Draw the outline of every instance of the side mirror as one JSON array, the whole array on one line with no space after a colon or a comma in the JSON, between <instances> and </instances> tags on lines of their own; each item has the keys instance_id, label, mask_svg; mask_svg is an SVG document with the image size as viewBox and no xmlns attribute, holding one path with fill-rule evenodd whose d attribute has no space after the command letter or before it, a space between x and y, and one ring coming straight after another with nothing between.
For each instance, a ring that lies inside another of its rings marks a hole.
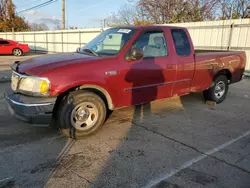
<instances>
[{"instance_id":1,"label":"side mirror","mask_svg":"<svg viewBox=\"0 0 250 188\"><path fill-rule=\"evenodd\" d=\"M79 52L80 51L80 47L79 46L76 50L76 52Z\"/></svg>"},{"instance_id":2,"label":"side mirror","mask_svg":"<svg viewBox=\"0 0 250 188\"><path fill-rule=\"evenodd\" d=\"M144 54L142 49L137 48L133 48L131 51L131 58L130 56L131 60L138 60L142 58Z\"/></svg>"}]
</instances>

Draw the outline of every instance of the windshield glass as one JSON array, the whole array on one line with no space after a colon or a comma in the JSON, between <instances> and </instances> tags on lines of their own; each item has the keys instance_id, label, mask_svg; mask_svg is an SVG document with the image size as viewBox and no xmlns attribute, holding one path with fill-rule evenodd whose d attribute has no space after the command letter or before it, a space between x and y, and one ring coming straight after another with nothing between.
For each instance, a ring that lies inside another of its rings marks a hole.
<instances>
[{"instance_id":1,"label":"windshield glass","mask_svg":"<svg viewBox=\"0 0 250 188\"><path fill-rule=\"evenodd\" d=\"M80 48L79 52L85 53L87 52L86 49L94 51L96 54L101 55L116 55L130 39L133 35L135 32L135 30L134 29L116 28L111 28L113 29L109 29L103 32L87 44L84 46Z\"/></svg>"}]
</instances>

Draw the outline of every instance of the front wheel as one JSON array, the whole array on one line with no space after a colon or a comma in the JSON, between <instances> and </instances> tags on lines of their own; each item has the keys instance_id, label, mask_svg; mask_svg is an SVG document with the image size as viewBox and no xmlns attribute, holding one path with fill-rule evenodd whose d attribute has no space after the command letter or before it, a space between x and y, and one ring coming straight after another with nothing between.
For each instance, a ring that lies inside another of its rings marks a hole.
<instances>
[{"instance_id":1,"label":"front wheel","mask_svg":"<svg viewBox=\"0 0 250 188\"><path fill-rule=\"evenodd\" d=\"M61 129L63 134L68 137L78 139L86 137L95 133L100 129L104 122L106 117L107 111L106 106L103 100L99 96L94 93L87 91L75 91L67 96L63 101L58 110L58 118L57 120Z\"/></svg>"},{"instance_id":2,"label":"front wheel","mask_svg":"<svg viewBox=\"0 0 250 188\"><path fill-rule=\"evenodd\" d=\"M205 100L208 100L216 102L217 104L222 102L226 98L228 91L228 80L226 76L225 75L221 75L217 77L216 77L213 82L211 87L203 92Z\"/></svg>"}]
</instances>

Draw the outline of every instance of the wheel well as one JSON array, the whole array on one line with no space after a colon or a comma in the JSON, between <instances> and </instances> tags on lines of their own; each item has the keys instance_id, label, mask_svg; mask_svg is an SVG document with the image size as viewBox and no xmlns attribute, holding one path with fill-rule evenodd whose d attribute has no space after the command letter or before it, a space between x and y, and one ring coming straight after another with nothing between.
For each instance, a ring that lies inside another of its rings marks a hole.
<instances>
[{"instance_id":1,"label":"wheel well","mask_svg":"<svg viewBox=\"0 0 250 188\"><path fill-rule=\"evenodd\" d=\"M112 110L113 109L113 105L110 97L108 100L106 96L109 94L105 93L107 94L105 95L103 92L96 88L91 87L77 86L78 87L71 88L59 95L57 98L54 109L53 108L53 114L55 114L54 112L56 112L60 104L68 94L74 91L81 90L89 91L94 93L101 97L105 104L107 108L108 109ZM106 90L103 91L107 92ZM107 96L109 97L111 96Z\"/></svg>"},{"instance_id":2,"label":"wheel well","mask_svg":"<svg viewBox=\"0 0 250 188\"><path fill-rule=\"evenodd\" d=\"M228 69L224 69L220 71L216 74L215 78L216 77L220 75L225 75L230 82L231 82L232 78L232 74Z\"/></svg>"},{"instance_id":3,"label":"wheel well","mask_svg":"<svg viewBox=\"0 0 250 188\"><path fill-rule=\"evenodd\" d=\"M13 47L12 54L13 54L15 49L19 49L22 53L23 55L23 50L17 47L15 47L14 49Z\"/></svg>"},{"instance_id":4,"label":"wheel well","mask_svg":"<svg viewBox=\"0 0 250 188\"><path fill-rule=\"evenodd\" d=\"M16 49L18 49L23 52L22 49L21 49L17 47L16 47L14 48L13 48L12 52Z\"/></svg>"},{"instance_id":5,"label":"wheel well","mask_svg":"<svg viewBox=\"0 0 250 188\"><path fill-rule=\"evenodd\" d=\"M83 89L79 89L82 90L89 91L94 93L100 97L101 97L105 104L107 109L109 109L109 107L108 102L106 97L100 90L93 88L85 88Z\"/></svg>"},{"instance_id":6,"label":"wheel well","mask_svg":"<svg viewBox=\"0 0 250 188\"><path fill-rule=\"evenodd\" d=\"M53 109L53 116L56 117L57 111L61 103L68 94L74 91L78 90L78 87L73 87L75 88L71 88L67 90L58 96L56 100L55 105Z\"/></svg>"}]
</instances>

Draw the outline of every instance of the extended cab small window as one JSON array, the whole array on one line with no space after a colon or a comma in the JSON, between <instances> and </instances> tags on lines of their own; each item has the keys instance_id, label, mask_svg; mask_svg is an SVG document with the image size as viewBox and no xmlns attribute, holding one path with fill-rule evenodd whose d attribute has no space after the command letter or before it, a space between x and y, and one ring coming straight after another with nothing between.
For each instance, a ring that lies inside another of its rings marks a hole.
<instances>
[{"instance_id":1,"label":"extended cab small window","mask_svg":"<svg viewBox=\"0 0 250 188\"><path fill-rule=\"evenodd\" d=\"M177 54L181 56L186 56L190 55L191 51L191 49L189 41L185 31L182 29L172 29L171 32L173 39L176 51Z\"/></svg>"},{"instance_id":2,"label":"extended cab small window","mask_svg":"<svg viewBox=\"0 0 250 188\"><path fill-rule=\"evenodd\" d=\"M138 48L142 49L144 53L144 57L159 57L166 56L168 55L167 48L167 44L164 35L164 33L160 31L149 31L151 32L146 32L140 35L138 39L136 41L133 46L133 48Z\"/></svg>"}]
</instances>

